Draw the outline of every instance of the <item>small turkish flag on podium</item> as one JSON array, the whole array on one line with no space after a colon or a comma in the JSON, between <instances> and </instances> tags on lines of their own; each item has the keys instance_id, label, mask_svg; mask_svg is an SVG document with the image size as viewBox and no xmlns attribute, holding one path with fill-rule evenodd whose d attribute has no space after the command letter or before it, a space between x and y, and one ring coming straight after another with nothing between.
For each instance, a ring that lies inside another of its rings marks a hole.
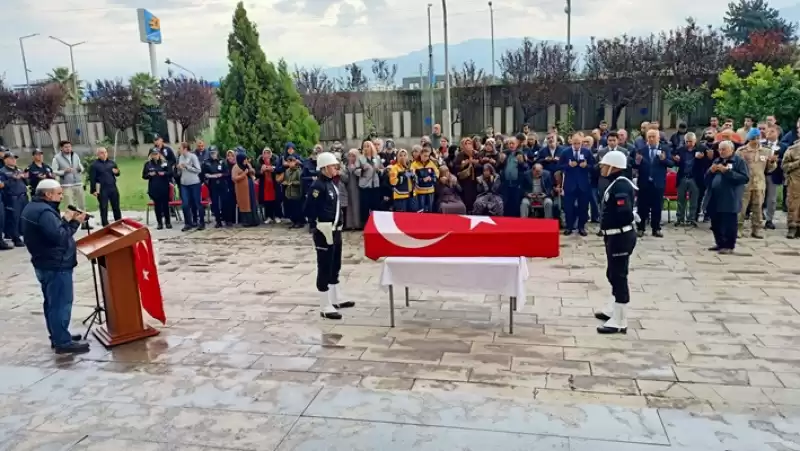
<instances>
[{"instance_id":1,"label":"small turkish flag on podium","mask_svg":"<svg viewBox=\"0 0 800 451\"><path fill-rule=\"evenodd\" d=\"M559 225L557 220L419 213L400 213L375 211L371 215L364 231L365 255L374 260L383 257L508 257L553 258L559 256Z\"/></svg>"},{"instance_id":2,"label":"small turkish flag on podium","mask_svg":"<svg viewBox=\"0 0 800 451\"><path fill-rule=\"evenodd\" d=\"M110 347L157 335L159 331L143 323L142 309L163 324L166 320L150 234L149 230L140 223L126 218L115 222L77 241L77 250L91 260L96 260L99 271L99 283L106 312L106 323L92 330L96 338L105 346Z\"/></svg>"}]
</instances>

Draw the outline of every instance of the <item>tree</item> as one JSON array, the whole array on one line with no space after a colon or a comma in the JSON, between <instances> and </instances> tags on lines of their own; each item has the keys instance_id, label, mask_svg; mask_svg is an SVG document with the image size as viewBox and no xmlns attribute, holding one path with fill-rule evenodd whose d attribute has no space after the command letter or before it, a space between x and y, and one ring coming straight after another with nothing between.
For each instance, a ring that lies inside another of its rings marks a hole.
<instances>
[{"instance_id":1,"label":"tree","mask_svg":"<svg viewBox=\"0 0 800 451\"><path fill-rule=\"evenodd\" d=\"M653 35L646 37L632 37L623 35L612 39L592 39L587 48L584 64L584 73L587 90L601 100L612 106L612 125L616 123L624 107L651 98L656 80L664 74L662 59L663 47L658 39Z\"/></svg>"},{"instance_id":2,"label":"tree","mask_svg":"<svg viewBox=\"0 0 800 451\"><path fill-rule=\"evenodd\" d=\"M56 83L48 83L48 84L31 88L18 94L16 105L16 114L28 123L34 130L49 131L56 118L61 112L66 96L63 85ZM36 142L37 148L40 144L38 138L36 138ZM58 141L53 139L54 144Z\"/></svg>"},{"instance_id":3,"label":"tree","mask_svg":"<svg viewBox=\"0 0 800 451\"><path fill-rule=\"evenodd\" d=\"M662 49L661 62L666 69L666 75L669 83L680 88L687 87L693 87L716 79L719 73L727 67L729 60L730 47L724 35L710 26L704 27L699 26L694 19L688 18L685 25L665 33L660 33L658 47Z\"/></svg>"},{"instance_id":4,"label":"tree","mask_svg":"<svg viewBox=\"0 0 800 451\"><path fill-rule=\"evenodd\" d=\"M66 67L56 67L47 75L49 83L56 83L60 84L65 95L65 100L69 102L77 103L84 98L85 89L84 91L83 81L79 79L77 73L73 73Z\"/></svg>"},{"instance_id":5,"label":"tree","mask_svg":"<svg viewBox=\"0 0 800 451\"><path fill-rule=\"evenodd\" d=\"M160 95L160 81L147 72L139 72L130 77L129 81L132 92L135 95L139 98L144 106L151 107L157 106Z\"/></svg>"},{"instance_id":6,"label":"tree","mask_svg":"<svg viewBox=\"0 0 800 451\"><path fill-rule=\"evenodd\" d=\"M7 88L1 78L0 81L0 132L9 124L14 121L16 114L17 93Z\"/></svg>"},{"instance_id":7,"label":"tree","mask_svg":"<svg viewBox=\"0 0 800 451\"><path fill-rule=\"evenodd\" d=\"M708 84L704 83L697 87L689 86L683 87L673 86L669 86L663 90L663 100L669 107L669 113L674 114L679 121L686 121L690 115L697 111L698 105L702 105L707 98L708 90Z\"/></svg>"},{"instance_id":8,"label":"tree","mask_svg":"<svg viewBox=\"0 0 800 451\"><path fill-rule=\"evenodd\" d=\"M457 116L453 120L453 124L462 121L463 114L467 111L474 111L478 105L480 105L486 100L486 90L489 80L483 69L478 68L474 60L469 60L463 63L461 69L454 67L452 69L453 85L456 88L453 93L453 98L455 101L455 106L458 110Z\"/></svg>"},{"instance_id":9,"label":"tree","mask_svg":"<svg viewBox=\"0 0 800 451\"><path fill-rule=\"evenodd\" d=\"M249 20L243 2L239 2L232 19L233 29L228 38L229 72L222 81L217 93L221 103L220 114L215 135L219 145L225 148L244 147L252 154L266 145L276 149L282 148L286 142L293 141L302 149L308 149L315 144L319 137L319 127L309 126L308 119L315 125L287 73L286 80L267 59L259 43L259 35L254 24ZM300 118L301 124L289 123ZM299 130L300 135L293 135L293 130Z\"/></svg>"},{"instance_id":10,"label":"tree","mask_svg":"<svg viewBox=\"0 0 800 451\"><path fill-rule=\"evenodd\" d=\"M181 125L182 129L181 140L185 140L190 127L196 124L210 111L215 99L213 88L206 81L190 78L170 78L161 80L160 91L161 95L160 102L166 118L174 121Z\"/></svg>"},{"instance_id":11,"label":"tree","mask_svg":"<svg viewBox=\"0 0 800 451\"><path fill-rule=\"evenodd\" d=\"M384 59L372 59L372 72L375 78L376 83L379 89L384 90L392 90L395 86L395 79L397 72L397 64L390 64Z\"/></svg>"},{"instance_id":12,"label":"tree","mask_svg":"<svg viewBox=\"0 0 800 451\"><path fill-rule=\"evenodd\" d=\"M308 69L303 67L295 67L293 75L295 86L297 90L303 97L305 104L311 113L320 125L329 119L337 112L341 105L343 100L342 96L336 93L334 80L329 77L320 67L313 67Z\"/></svg>"},{"instance_id":13,"label":"tree","mask_svg":"<svg viewBox=\"0 0 800 451\"><path fill-rule=\"evenodd\" d=\"M97 80L91 96L93 101L97 106L99 114L104 121L115 128L113 155L113 159L116 159L118 144L119 133L137 125L142 108L142 104L139 92L123 84L120 80L108 81Z\"/></svg>"},{"instance_id":14,"label":"tree","mask_svg":"<svg viewBox=\"0 0 800 451\"><path fill-rule=\"evenodd\" d=\"M507 97L515 102L523 117L523 122L527 123L538 111L545 109L551 104L558 102L564 98L569 93L569 84L574 76L573 59L564 45L542 41L535 43L525 37L521 46L514 50L508 50L500 57L499 64L503 81L507 86L506 91Z\"/></svg>"},{"instance_id":15,"label":"tree","mask_svg":"<svg viewBox=\"0 0 800 451\"><path fill-rule=\"evenodd\" d=\"M753 70L755 63L761 63L769 67L777 68L794 64L797 60L798 49L792 44L788 44L783 42L781 33L777 31L768 31L764 32L755 32L751 33L749 41L732 49L730 53L732 66L742 74L746 74Z\"/></svg>"},{"instance_id":16,"label":"tree","mask_svg":"<svg viewBox=\"0 0 800 451\"><path fill-rule=\"evenodd\" d=\"M793 124L797 119L797 113L800 109L800 75L789 66L777 69L758 63L750 74L743 78L732 68L727 69L719 75L719 87L713 91L712 97L716 100L715 111L719 116L731 117L738 122L743 120L745 116L761 119L769 115L775 115L780 124Z\"/></svg>"},{"instance_id":17,"label":"tree","mask_svg":"<svg viewBox=\"0 0 800 451\"><path fill-rule=\"evenodd\" d=\"M355 63L350 64L345 66L346 75L338 80L339 89L343 91L354 92L358 92L367 91L369 83L367 78L364 74L363 69Z\"/></svg>"},{"instance_id":18,"label":"tree","mask_svg":"<svg viewBox=\"0 0 800 451\"><path fill-rule=\"evenodd\" d=\"M722 30L726 37L733 41L737 46L746 43L752 34L758 32L777 32L780 37L782 43L788 43L794 40L798 24L789 22L780 17L779 11L771 6L764 0L739 0L735 2L730 2L724 18L724 26Z\"/></svg>"}]
</instances>

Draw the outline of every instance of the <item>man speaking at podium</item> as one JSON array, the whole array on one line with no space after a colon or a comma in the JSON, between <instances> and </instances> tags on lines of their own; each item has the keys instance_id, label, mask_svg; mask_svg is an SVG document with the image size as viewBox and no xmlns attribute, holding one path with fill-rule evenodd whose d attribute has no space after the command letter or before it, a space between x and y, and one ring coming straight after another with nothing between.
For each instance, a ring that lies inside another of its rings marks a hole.
<instances>
[{"instance_id":1,"label":"man speaking at podium","mask_svg":"<svg viewBox=\"0 0 800 451\"><path fill-rule=\"evenodd\" d=\"M69 328L74 295L73 286L73 271L77 263L76 243L73 236L86 218L86 214L67 210L61 218L58 208L63 196L63 189L57 181L50 179L45 179L38 184L32 201L23 209L21 217L22 231L36 276L41 285L44 301L44 314L52 348L59 354L77 354L89 352L89 344L81 340L81 335L70 335Z\"/></svg>"}]
</instances>

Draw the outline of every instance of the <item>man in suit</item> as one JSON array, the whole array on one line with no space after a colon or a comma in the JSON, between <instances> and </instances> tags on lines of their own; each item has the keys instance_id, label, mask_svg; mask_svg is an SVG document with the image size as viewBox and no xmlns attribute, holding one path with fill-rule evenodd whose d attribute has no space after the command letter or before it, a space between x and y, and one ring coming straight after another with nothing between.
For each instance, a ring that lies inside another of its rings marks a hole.
<instances>
[{"instance_id":1,"label":"man in suit","mask_svg":"<svg viewBox=\"0 0 800 451\"><path fill-rule=\"evenodd\" d=\"M590 175L595 163L591 150L582 147L583 137L579 134L574 134L571 139L572 145L562 151L559 161L563 176L564 208L566 219L566 223L564 235L568 236L572 234L576 228L576 221L578 233L582 236L588 236L585 227L588 217L588 211L591 193Z\"/></svg>"},{"instance_id":2,"label":"man in suit","mask_svg":"<svg viewBox=\"0 0 800 451\"><path fill-rule=\"evenodd\" d=\"M661 230L661 219L663 198L666 182L667 168L674 166L674 161L670 156L670 149L665 145L660 143L660 132L656 129L649 129L646 134L646 144L644 148L637 149L633 157L633 167L638 170L638 201L637 206L641 221L637 226L639 238L644 236L646 226L649 217L653 237L663 237Z\"/></svg>"}]
</instances>

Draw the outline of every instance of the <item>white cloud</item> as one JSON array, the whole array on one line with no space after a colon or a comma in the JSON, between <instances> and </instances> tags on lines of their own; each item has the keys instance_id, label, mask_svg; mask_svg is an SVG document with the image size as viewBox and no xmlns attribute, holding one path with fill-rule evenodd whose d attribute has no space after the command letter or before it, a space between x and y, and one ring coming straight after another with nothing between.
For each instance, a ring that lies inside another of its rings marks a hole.
<instances>
[{"instance_id":1,"label":"white cloud","mask_svg":"<svg viewBox=\"0 0 800 451\"><path fill-rule=\"evenodd\" d=\"M163 60L168 57L207 78L217 78L226 70L226 40L236 0L170 0L147 2L132 0L37 0L33 8L29 0L2 0L4 25L0 30L0 58L8 80L17 84L24 80L18 37L37 32L42 36L24 41L31 79L43 78L53 67L69 65L69 51L65 46L47 38L50 34L70 42L88 41L75 49L75 61L79 73L86 79L109 78L149 70L148 47L139 42L135 7L147 7L162 19L164 43L158 47L160 71L167 73ZM249 16L259 25L262 45L269 59L285 58L292 64L340 65L360 59L397 56L427 46L427 0L271 0L263 1L247 0ZM605 37L624 33L637 34L662 31L680 25L688 15L702 23L720 23L729 0L650 2L638 0L582 0L573 6L572 35L577 39L592 36ZM529 36L538 39L565 40L566 19L563 0L495 0L495 37L502 38ZM451 1L448 9L450 42L455 43L474 38L490 38L488 5L482 0ZM432 10L433 37L435 42L443 42L441 4L435 1ZM772 0L771 5L778 8L794 4L794 0Z\"/></svg>"}]
</instances>

